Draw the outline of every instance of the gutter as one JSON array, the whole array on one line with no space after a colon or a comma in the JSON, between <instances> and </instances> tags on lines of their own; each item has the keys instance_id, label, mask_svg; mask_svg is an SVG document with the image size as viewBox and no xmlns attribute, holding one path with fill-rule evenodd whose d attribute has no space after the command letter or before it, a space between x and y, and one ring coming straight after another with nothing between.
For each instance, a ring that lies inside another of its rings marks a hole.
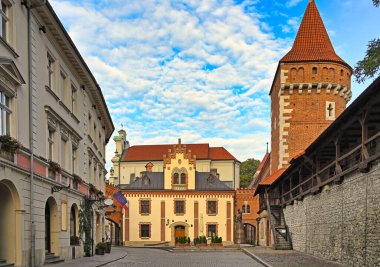
<instances>
[{"instance_id":1,"label":"gutter","mask_svg":"<svg viewBox=\"0 0 380 267\"><path fill-rule=\"evenodd\" d=\"M46 0L43 0L41 4L34 6L31 5L31 1L21 3L27 8L27 15L28 23L27 21L28 33L28 74L29 108L29 132L30 166L30 217L31 239L31 249L30 266L33 267L35 266L35 233L34 210L34 136L33 127L34 123L33 116L33 85L32 87L33 79L33 74L32 51L32 9L42 6L46 4Z\"/></svg>"}]
</instances>

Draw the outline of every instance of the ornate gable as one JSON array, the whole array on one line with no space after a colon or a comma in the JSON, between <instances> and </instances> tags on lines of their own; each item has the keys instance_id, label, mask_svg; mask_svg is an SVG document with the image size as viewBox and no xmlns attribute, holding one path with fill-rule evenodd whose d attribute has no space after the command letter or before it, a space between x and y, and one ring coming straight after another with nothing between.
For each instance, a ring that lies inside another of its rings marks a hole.
<instances>
[{"instance_id":1,"label":"ornate gable","mask_svg":"<svg viewBox=\"0 0 380 267\"><path fill-rule=\"evenodd\" d=\"M181 144L181 139L179 139L177 144L172 146L174 147L168 150L168 154L163 155L164 172L165 180L165 189L182 190L195 189L195 179L196 159L196 155L192 155L191 150L186 148L186 145Z\"/></svg>"}]
</instances>

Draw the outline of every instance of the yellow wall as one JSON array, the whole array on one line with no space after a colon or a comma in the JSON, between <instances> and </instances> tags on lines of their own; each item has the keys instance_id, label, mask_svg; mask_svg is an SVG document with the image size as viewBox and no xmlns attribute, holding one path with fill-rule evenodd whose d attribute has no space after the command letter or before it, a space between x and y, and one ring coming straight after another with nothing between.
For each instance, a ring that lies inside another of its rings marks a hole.
<instances>
[{"instance_id":1,"label":"yellow wall","mask_svg":"<svg viewBox=\"0 0 380 267\"><path fill-rule=\"evenodd\" d=\"M172 189L172 176L174 172L178 172L182 173L182 170L186 170L183 172L187 173L187 189L190 190L194 190L195 188L195 164L191 164L189 159L185 159L183 153L176 153L176 157L175 159L171 159L171 163L170 164L166 164L164 174L164 188L167 189Z\"/></svg>"},{"instance_id":2,"label":"yellow wall","mask_svg":"<svg viewBox=\"0 0 380 267\"><path fill-rule=\"evenodd\" d=\"M173 237L174 229L173 224L182 223L188 226L188 236L193 240L195 235L194 230L194 203L198 201L198 236L207 235L207 223L218 224L218 236L222 236L224 244L227 239L227 203L231 202L231 218L230 222L231 232L231 244L233 240L233 217L234 211L233 207L234 201L234 192L223 193L179 192L173 192L169 193L163 192L159 193L151 192L140 193L124 192L124 194L129 203L129 224L130 222L129 239L130 242L161 242L161 202L165 201L165 241L174 243ZM147 239L139 238L139 223L151 223L151 238ZM139 200L151 200L151 213L148 215L139 214ZM207 200L218 200L218 208L217 215L207 215L206 210ZM178 216L174 212L174 200L185 200L185 214ZM125 221L125 214L123 214L123 221ZM124 232L123 241L126 241ZM167 220L170 220L167 226Z\"/></svg>"}]
</instances>

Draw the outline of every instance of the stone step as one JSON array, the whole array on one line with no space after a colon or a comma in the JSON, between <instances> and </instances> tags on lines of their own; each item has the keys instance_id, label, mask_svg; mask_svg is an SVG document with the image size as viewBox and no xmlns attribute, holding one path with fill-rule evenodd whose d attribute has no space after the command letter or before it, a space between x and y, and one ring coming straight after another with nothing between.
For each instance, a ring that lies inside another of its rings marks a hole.
<instances>
[{"instance_id":1,"label":"stone step","mask_svg":"<svg viewBox=\"0 0 380 267\"><path fill-rule=\"evenodd\" d=\"M60 258L58 256L54 256L56 255L54 254L50 255L45 255L45 259L47 260L47 259Z\"/></svg>"},{"instance_id":2,"label":"stone step","mask_svg":"<svg viewBox=\"0 0 380 267\"><path fill-rule=\"evenodd\" d=\"M64 260L59 258L60 257L55 257L57 258L46 259L44 265L53 264L55 264L59 263L64 262Z\"/></svg>"},{"instance_id":3,"label":"stone step","mask_svg":"<svg viewBox=\"0 0 380 267\"><path fill-rule=\"evenodd\" d=\"M1 263L0 261L0 267L14 267L14 264L12 263L6 263L6 262L4 259Z\"/></svg>"},{"instance_id":4,"label":"stone step","mask_svg":"<svg viewBox=\"0 0 380 267\"><path fill-rule=\"evenodd\" d=\"M3 263L5 263L7 261L3 259L0 259L0 264Z\"/></svg>"}]
</instances>

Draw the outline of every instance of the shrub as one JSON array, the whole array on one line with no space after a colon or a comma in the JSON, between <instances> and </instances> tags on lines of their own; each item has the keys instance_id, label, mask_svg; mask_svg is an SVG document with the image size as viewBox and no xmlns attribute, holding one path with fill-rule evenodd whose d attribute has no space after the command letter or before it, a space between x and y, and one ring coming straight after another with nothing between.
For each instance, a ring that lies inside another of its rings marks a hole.
<instances>
[{"instance_id":1,"label":"shrub","mask_svg":"<svg viewBox=\"0 0 380 267\"><path fill-rule=\"evenodd\" d=\"M107 247L107 244L103 242L99 242L98 244L97 242L96 248L99 249L104 249L104 251Z\"/></svg>"},{"instance_id":2,"label":"shrub","mask_svg":"<svg viewBox=\"0 0 380 267\"><path fill-rule=\"evenodd\" d=\"M190 244L191 240L190 241L190 237L187 238L187 243Z\"/></svg>"}]
</instances>

